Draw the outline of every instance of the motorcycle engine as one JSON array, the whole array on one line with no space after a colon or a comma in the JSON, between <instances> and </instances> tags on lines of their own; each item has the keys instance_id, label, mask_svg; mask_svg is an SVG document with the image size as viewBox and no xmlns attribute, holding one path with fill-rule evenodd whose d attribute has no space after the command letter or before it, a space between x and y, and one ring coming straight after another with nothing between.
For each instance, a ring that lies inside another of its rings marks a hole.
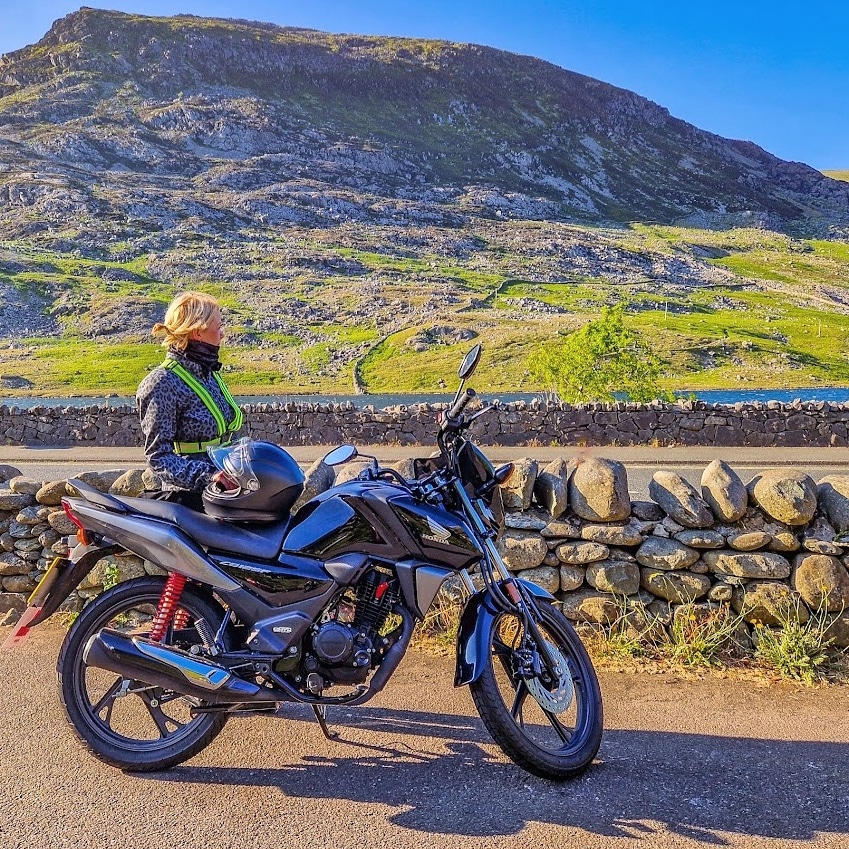
<instances>
[{"instance_id":1,"label":"motorcycle engine","mask_svg":"<svg viewBox=\"0 0 849 849\"><path fill-rule=\"evenodd\" d=\"M315 655L321 662L329 666L340 665L350 665L361 667L370 665L371 641L364 635L359 633L352 627L336 622L329 622L319 627L318 631L313 637L312 644Z\"/></svg>"},{"instance_id":2,"label":"motorcycle engine","mask_svg":"<svg viewBox=\"0 0 849 849\"><path fill-rule=\"evenodd\" d=\"M371 669L380 665L387 643L380 633L397 598L393 577L375 569L364 575L353 592L349 590L326 614L323 621L314 628L305 648L302 666L307 673L317 672L330 682L349 685L364 683Z\"/></svg>"}]
</instances>

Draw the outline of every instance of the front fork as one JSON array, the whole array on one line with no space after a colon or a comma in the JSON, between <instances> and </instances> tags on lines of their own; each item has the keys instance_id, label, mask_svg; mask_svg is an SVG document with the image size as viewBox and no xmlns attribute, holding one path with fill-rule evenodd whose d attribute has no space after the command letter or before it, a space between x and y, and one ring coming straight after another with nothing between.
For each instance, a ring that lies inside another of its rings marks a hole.
<instances>
[{"instance_id":1,"label":"front fork","mask_svg":"<svg viewBox=\"0 0 849 849\"><path fill-rule=\"evenodd\" d=\"M501 578L500 588L522 620L535 642L537 651L541 657L546 673L553 682L558 678L556 659L552 657L547 644L537 626L540 614L534 599L534 593L529 591L527 582L516 580L509 572L496 548L491 530L486 526L459 479L455 479L453 483L455 494L479 536L483 540L486 558ZM467 570L463 570L461 576L467 590L472 594L476 591Z\"/></svg>"}]
</instances>

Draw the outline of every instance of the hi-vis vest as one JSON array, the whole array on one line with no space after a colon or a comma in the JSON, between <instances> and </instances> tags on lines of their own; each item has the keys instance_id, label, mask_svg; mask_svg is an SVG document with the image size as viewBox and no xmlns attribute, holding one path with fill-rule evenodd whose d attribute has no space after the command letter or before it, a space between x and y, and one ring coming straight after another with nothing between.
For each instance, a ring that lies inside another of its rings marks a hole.
<instances>
[{"instance_id":1,"label":"hi-vis vest","mask_svg":"<svg viewBox=\"0 0 849 849\"><path fill-rule=\"evenodd\" d=\"M204 442L174 442L175 453L179 455L203 453L210 447L216 447L230 443L233 434L241 428L243 423L243 413L227 388L223 380L217 371L211 372L222 394L235 413L234 418L228 423L209 392L195 377L176 360L168 359L161 366L179 377L196 394L213 417L217 426L218 437Z\"/></svg>"}]
</instances>

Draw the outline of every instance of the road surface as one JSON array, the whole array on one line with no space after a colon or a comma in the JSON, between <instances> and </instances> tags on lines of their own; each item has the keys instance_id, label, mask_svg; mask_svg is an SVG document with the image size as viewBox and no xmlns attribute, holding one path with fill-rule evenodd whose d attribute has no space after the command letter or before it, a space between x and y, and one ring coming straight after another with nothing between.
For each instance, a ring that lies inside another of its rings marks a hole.
<instances>
[{"instance_id":1,"label":"road surface","mask_svg":"<svg viewBox=\"0 0 849 849\"><path fill-rule=\"evenodd\" d=\"M375 846L396 849L538 849L636 849L849 847L849 797L847 779L849 693L846 688L808 688L724 679L688 680L672 674L607 673L601 676L607 728L598 761L583 778L559 785L528 775L503 757L477 718L467 689L452 689L452 661L411 651L378 699L360 708L328 710L328 721L342 733L342 743L325 740L308 709L287 705L274 717L232 719L211 746L187 763L170 771L142 776L124 775L86 754L65 724L56 693L54 665L63 632L46 624L19 650L0 653L0 743L4 757L0 778L0 846L40 849L156 847L258 849L368 849Z\"/></svg>"}]
</instances>

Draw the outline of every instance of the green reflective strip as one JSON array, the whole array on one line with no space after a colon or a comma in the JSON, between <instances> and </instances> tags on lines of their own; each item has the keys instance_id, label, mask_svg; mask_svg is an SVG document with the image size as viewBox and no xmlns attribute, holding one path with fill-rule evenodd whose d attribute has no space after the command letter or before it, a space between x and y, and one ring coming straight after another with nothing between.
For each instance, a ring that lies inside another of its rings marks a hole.
<instances>
[{"instance_id":1,"label":"green reflective strip","mask_svg":"<svg viewBox=\"0 0 849 849\"><path fill-rule=\"evenodd\" d=\"M227 438L219 438L203 442L174 442L175 453L179 455L205 453L207 448L220 446L229 440L229 433Z\"/></svg>"},{"instance_id":2,"label":"green reflective strip","mask_svg":"<svg viewBox=\"0 0 849 849\"><path fill-rule=\"evenodd\" d=\"M217 427L218 433L218 438L204 442L174 443L175 450L178 454L189 453L202 453L208 447L216 447L228 441L230 434L241 429L243 422L243 413L227 388L223 380L217 372L213 372L213 376L224 397L236 414L229 424L225 421L224 416L207 389L187 370L175 360L166 360L161 366L173 373L186 383L199 398L213 417Z\"/></svg>"},{"instance_id":3,"label":"green reflective strip","mask_svg":"<svg viewBox=\"0 0 849 849\"><path fill-rule=\"evenodd\" d=\"M243 414L241 409L231 394L219 372L213 372L213 376L225 398L235 412L235 417L229 424L227 429L231 432L235 432L241 429L243 422Z\"/></svg>"}]
</instances>

